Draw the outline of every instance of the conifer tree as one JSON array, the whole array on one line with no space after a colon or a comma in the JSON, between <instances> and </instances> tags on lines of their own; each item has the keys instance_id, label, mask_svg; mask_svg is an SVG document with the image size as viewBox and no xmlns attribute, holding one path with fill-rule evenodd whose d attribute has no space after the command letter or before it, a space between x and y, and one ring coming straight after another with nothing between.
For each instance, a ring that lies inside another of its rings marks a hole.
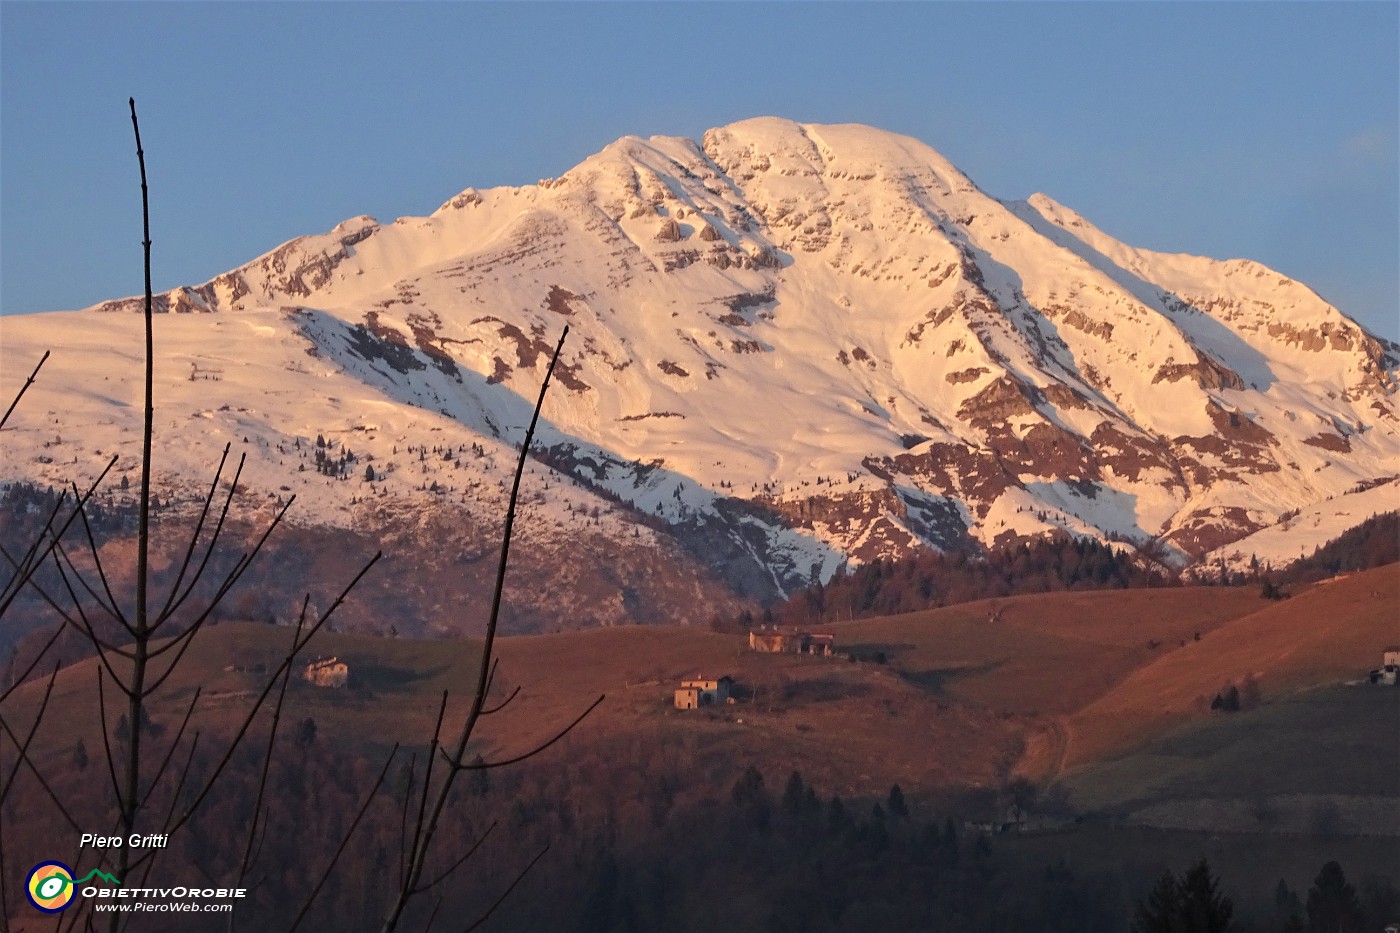
<instances>
[{"instance_id":1,"label":"conifer tree","mask_svg":"<svg viewBox=\"0 0 1400 933\"><path fill-rule=\"evenodd\" d=\"M1328 861L1322 868L1308 893L1306 906L1309 933L1359 933L1362 928L1362 912L1354 886L1347 881L1341 866L1337 861Z\"/></svg>"}]
</instances>

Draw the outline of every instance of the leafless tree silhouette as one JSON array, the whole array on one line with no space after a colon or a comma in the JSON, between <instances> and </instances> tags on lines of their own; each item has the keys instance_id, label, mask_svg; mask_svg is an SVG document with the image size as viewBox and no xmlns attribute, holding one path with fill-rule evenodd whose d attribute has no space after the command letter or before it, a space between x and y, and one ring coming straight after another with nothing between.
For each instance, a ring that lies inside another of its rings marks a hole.
<instances>
[{"instance_id":1,"label":"leafless tree silhouette","mask_svg":"<svg viewBox=\"0 0 1400 933\"><path fill-rule=\"evenodd\" d=\"M284 655L270 672L207 775L196 778L193 766L202 735L190 726L202 693L196 688L175 734L163 750L154 747L159 736L145 734L152 699L180 665L194 639L260 553L296 499L284 503L254 543L216 573L227 548L221 549L245 460L241 456L226 482L231 448L226 445L164 599L152 598L150 565L154 402L154 351L149 194L134 99L129 102L141 176L145 294L144 402L133 599L123 599L103 558L89 513L91 499L119 459L114 455L85 492L75 487L58 495L37 535L23 549L0 546L0 555L12 571L0 592L0 620L27 587L58 617L45 643L0 695L0 749L11 746L15 758L8 768L0 766L0 804L7 800L21 772L32 776L62 819L77 833L79 825L30 752L47 714L61 662L55 661L31 724L19 729L4 716L4 703L44 662L66 628L78 633L96 653L98 711L115 824L122 841L105 862L122 880L149 878L161 850L131 848L128 839L138 833L175 834L188 825L252 733L261 712L270 709L270 727L260 756L251 819L234 875L236 887L245 883L269 839L266 817L269 769L278 754L277 740L292 670L297 660L381 555L371 557L322 613L313 612L308 594ZM519 688L493 707L486 706L497 668L494 646L520 485L549 382L568 333L566 326L549 364L521 447L509 499L492 602L475 681L463 687L471 706L450 750L441 738L449 694L444 692L419 783L415 783L417 755L411 757L400 822L400 868L391 885L383 931L399 930L411 904L430 892L438 898L426 922L430 924L442 902L442 885L480 851L491 827L461 854L441 853L433 846L454 782L464 771L510 765L538 754L568 733L604 699L600 696L556 736L528 752L498 761L467 760L468 747L482 718L499 712L515 698ZM300 929L379 790L401 746L396 744L288 929ZM0 925L8 931L9 902L4 857L4 807L0 806ZM483 924L542 855L530 860L468 930ZM98 922L90 911L60 915L57 929L95 929ZM124 708L125 732L113 743L108 692ZM46 351L0 421L2 429L50 355ZM108 933L117 933L128 915L114 911L107 920ZM157 786L166 787L164 813L157 806ZM52 568L45 586L36 576L44 565ZM228 917L232 932L237 912Z\"/></svg>"}]
</instances>

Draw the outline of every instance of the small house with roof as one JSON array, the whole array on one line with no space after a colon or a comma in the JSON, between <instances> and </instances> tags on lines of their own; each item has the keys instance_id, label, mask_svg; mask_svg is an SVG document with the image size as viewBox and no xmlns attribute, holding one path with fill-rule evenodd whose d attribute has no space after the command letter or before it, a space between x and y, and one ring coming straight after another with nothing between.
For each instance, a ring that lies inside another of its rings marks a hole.
<instances>
[{"instance_id":1,"label":"small house with roof","mask_svg":"<svg viewBox=\"0 0 1400 933\"><path fill-rule=\"evenodd\" d=\"M1381 667L1369 673L1369 683L1374 684L1393 686L1400 684L1400 647L1391 646L1383 649L1383 662Z\"/></svg>"}]
</instances>

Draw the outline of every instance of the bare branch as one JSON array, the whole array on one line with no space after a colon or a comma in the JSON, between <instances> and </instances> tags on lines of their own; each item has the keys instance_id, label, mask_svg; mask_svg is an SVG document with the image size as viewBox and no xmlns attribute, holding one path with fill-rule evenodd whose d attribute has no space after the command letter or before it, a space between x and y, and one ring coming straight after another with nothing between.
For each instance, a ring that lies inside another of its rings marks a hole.
<instances>
[{"instance_id":1,"label":"bare branch","mask_svg":"<svg viewBox=\"0 0 1400 933\"><path fill-rule=\"evenodd\" d=\"M517 697L521 690L520 686L516 686L514 689L504 700L494 707L487 709L483 709L479 715L483 716L491 715L499 712L503 709L513 700Z\"/></svg>"},{"instance_id":2,"label":"bare branch","mask_svg":"<svg viewBox=\"0 0 1400 933\"><path fill-rule=\"evenodd\" d=\"M231 448L231 443L226 443L209 490L204 499L200 515L195 527L190 535L189 542L176 577L170 588L170 592L166 602L158 614L159 619L167 616L183 581L198 544L215 493ZM207 549L205 561L212 550L218 534L217 529ZM232 498L231 494L225 504L224 512L226 515L228 502Z\"/></svg>"},{"instance_id":3,"label":"bare branch","mask_svg":"<svg viewBox=\"0 0 1400 933\"><path fill-rule=\"evenodd\" d=\"M406 779L404 783L404 797L400 816L398 882L401 887L405 878L406 864L407 822L408 813L413 795L413 789L416 764L416 752L410 758ZM430 763L432 759L431 752L428 757ZM426 799L426 793L422 796Z\"/></svg>"},{"instance_id":4,"label":"bare branch","mask_svg":"<svg viewBox=\"0 0 1400 933\"><path fill-rule=\"evenodd\" d=\"M175 787L172 792L171 801L165 817L162 823L163 830L167 835L172 832L172 821L175 811L178 807L178 801L187 781L190 769L193 763L201 733L197 730L193 735L186 761Z\"/></svg>"},{"instance_id":5,"label":"bare branch","mask_svg":"<svg viewBox=\"0 0 1400 933\"><path fill-rule=\"evenodd\" d=\"M46 350L38 363L7 409L3 417L0 417L0 428L1 430L23 396L34 382L40 369L48 359L51 351Z\"/></svg>"},{"instance_id":6,"label":"bare branch","mask_svg":"<svg viewBox=\"0 0 1400 933\"><path fill-rule=\"evenodd\" d=\"M51 648L63 630L66 623L60 620L44 646L21 674L14 677L11 684L0 695L0 705L20 685L25 682L38 664Z\"/></svg>"},{"instance_id":7,"label":"bare branch","mask_svg":"<svg viewBox=\"0 0 1400 933\"><path fill-rule=\"evenodd\" d=\"M383 783L390 766L399 749L397 742L393 747L381 771L326 868L289 928L288 933L293 933L302 922L348 844L363 817Z\"/></svg>"},{"instance_id":8,"label":"bare branch","mask_svg":"<svg viewBox=\"0 0 1400 933\"><path fill-rule=\"evenodd\" d=\"M105 693L102 670L98 670L98 686L99 714L106 761L112 784L114 795L120 793L120 785L117 778L115 766L115 759L112 750L108 732L109 728L105 702Z\"/></svg>"},{"instance_id":9,"label":"bare branch","mask_svg":"<svg viewBox=\"0 0 1400 933\"><path fill-rule=\"evenodd\" d=\"M498 821L493 821L479 839L456 861L430 882L416 889L414 893L420 893L429 890L442 882L464 863L469 860L490 835L498 825Z\"/></svg>"},{"instance_id":10,"label":"bare branch","mask_svg":"<svg viewBox=\"0 0 1400 933\"><path fill-rule=\"evenodd\" d=\"M63 566L66 564L70 573L98 606L125 627L130 634L133 630L115 608L105 603L102 596L98 595L69 556L66 549L56 539L50 552L59 573L65 577L64 583L75 606L82 616L81 602L66 578Z\"/></svg>"},{"instance_id":11,"label":"bare branch","mask_svg":"<svg viewBox=\"0 0 1400 933\"><path fill-rule=\"evenodd\" d=\"M455 753L447 758L451 766L441 785L431 812L415 831L415 844L408 874L385 920L382 933L393 933L408 903L418 888L432 841L469 742L481 714L494 665L494 647L519 491L534 434L552 375L562 351L569 330L566 324L562 332L543 379L531 419L522 442L514 476L503 531L501 552L472 703L458 739Z\"/></svg>"},{"instance_id":12,"label":"bare branch","mask_svg":"<svg viewBox=\"0 0 1400 933\"><path fill-rule=\"evenodd\" d=\"M104 606L111 614L125 625L127 620L122 612L119 604L112 592L98 551L95 536L87 517L85 506L80 500L77 509L94 564L108 601ZM55 546L61 549L61 543L55 540ZM72 567L71 559L65 554L66 558ZM78 491L75 484L74 488L75 498ZM103 605L99 599L99 605Z\"/></svg>"},{"instance_id":13,"label":"bare branch","mask_svg":"<svg viewBox=\"0 0 1400 933\"><path fill-rule=\"evenodd\" d=\"M261 816L262 806L271 760L291 672L289 664L283 671L278 696L273 708L273 714L253 808L247 843L237 876L237 880L240 884L251 866L254 841ZM293 645L299 640L305 620L309 599L304 604L292 640Z\"/></svg>"},{"instance_id":14,"label":"bare branch","mask_svg":"<svg viewBox=\"0 0 1400 933\"><path fill-rule=\"evenodd\" d=\"M424 929L424 933L431 933L434 924L443 903L443 897L440 895L435 902L432 910L429 914L425 921Z\"/></svg>"},{"instance_id":15,"label":"bare branch","mask_svg":"<svg viewBox=\"0 0 1400 933\"><path fill-rule=\"evenodd\" d=\"M454 770L481 770L500 767L515 764L535 756L556 743L571 731L605 699L605 695L601 695L572 722L552 738L528 752L508 759L492 762L470 763L454 762L450 763Z\"/></svg>"},{"instance_id":16,"label":"bare branch","mask_svg":"<svg viewBox=\"0 0 1400 933\"><path fill-rule=\"evenodd\" d=\"M192 623L192 627L201 625L212 611L237 582L261 551L270 535L280 525L295 499L293 495L274 517L267 528L251 550L242 555L221 583L205 608ZM165 624L192 593L195 583L205 570L202 564L185 591L170 608L169 613L161 617L157 623L156 629ZM168 649L157 649L156 655Z\"/></svg>"},{"instance_id":17,"label":"bare branch","mask_svg":"<svg viewBox=\"0 0 1400 933\"><path fill-rule=\"evenodd\" d=\"M424 832L426 807L428 801L435 755L439 751L441 730L448 698L448 691L443 690L441 698L440 706L426 763L424 779L411 850L416 856ZM407 890L407 878L401 878L401 890Z\"/></svg>"},{"instance_id":18,"label":"bare branch","mask_svg":"<svg viewBox=\"0 0 1400 933\"><path fill-rule=\"evenodd\" d=\"M21 758L72 829L80 831L78 823L76 822L28 755L21 751ZM4 717L0 715L0 728L18 748L23 748L20 741Z\"/></svg>"},{"instance_id":19,"label":"bare branch","mask_svg":"<svg viewBox=\"0 0 1400 933\"><path fill-rule=\"evenodd\" d=\"M180 726L162 762L151 781L146 794L142 799L140 806L143 810L149 801L151 796L164 774L184 734L202 692L202 686L197 686L185 713Z\"/></svg>"},{"instance_id":20,"label":"bare branch","mask_svg":"<svg viewBox=\"0 0 1400 933\"><path fill-rule=\"evenodd\" d=\"M0 617L3 617L11 604L47 557L52 544L40 554L38 549L50 532L61 506L68 496L66 491L60 495L43 528L20 562L16 575L7 582L0 596ZM95 493L97 488L118 460L115 453L79 502L80 507ZM52 537L55 541L61 539L76 516L76 510L67 519L61 529Z\"/></svg>"},{"instance_id":21,"label":"bare branch","mask_svg":"<svg viewBox=\"0 0 1400 933\"><path fill-rule=\"evenodd\" d=\"M62 616L68 623L78 629L94 646L101 664L117 684L121 684L120 678L107 657L108 651L129 659L133 656L129 650L115 646L100 637L84 611L74 591L61 562L55 553L54 562L61 579L78 615L80 624L76 623L66 613Z\"/></svg>"},{"instance_id":22,"label":"bare branch","mask_svg":"<svg viewBox=\"0 0 1400 933\"><path fill-rule=\"evenodd\" d=\"M7 582L3 591L4 600L0 604L0 615L23 587L36 568L46 559L48 553L36 558L39 549L48 536L67 497L66 489L56 499L46 521L18 564L16 575ZM69 522L73 519L70 515Z\"/></svg>"},{"instance_id":23,"label":"bare branch","mask_svg":"<svg viewBox=\"0 0 1400 933\"><path fill-rule=\"evenodd\" d=\"M254 702L204 787L178 820L167 831L174 832L186 823L211 790L245 736L262 705L285 669L290 667L296 657L329 619L350 592L382 556L382 552L377 552L350 582L327 610L292 647L288 654L274 671L260 694Z\"/></svg>"},{"instance_id":24,"label":"bare branch","mask_svg":"<svg viewBox=\"0 0 1400 933\"><path fill-rule=\"evenodd\" d=\"M473 923L464 929L464 933L470 933L485 923L494 912L505 900L514 889L549 850L549 846L547 844L523 869L490 907Z\"/></svg>"},{"instance_id":25,"label":"bare branch","mask_svg":"<svg viewBox=\"0 0 1400 933\"><path fill-rule=\"evenodd\" d=\"M47 684L36 715L28 734L19 748L19 755L12 770L0 789L0 805L7 798L20 767L27 756L28 749L41 724L49 702L59 668L56 664Z\"/></svg>"},{"instance_id":26,"label":"bare branch","mask_svg":"<svg viewBox=\"0 0 1400 933\"><path fill-rule=\"evenodd\" d=\"M118 791L117 802L121 817L121 843L117 852L117 875L126 877L131 851L127 840L134 832L138 812L142 730L140 724L145 698L145 681L150 629L148 610L151 484L154 396L153 299L151 280L151 248L148 189L145 162L134 98L130 98L129 103L140 172L142 195L144 273L144 393L141 468L138 504L137 559L135 578L135 606L132 630L135 641L130 683L125 686L128 697L128 713L131 724L130 737L126 751L124 786ZM109 925L110 933L117 933L121 917L113 913Z\"/></svg>"}]
</instances>

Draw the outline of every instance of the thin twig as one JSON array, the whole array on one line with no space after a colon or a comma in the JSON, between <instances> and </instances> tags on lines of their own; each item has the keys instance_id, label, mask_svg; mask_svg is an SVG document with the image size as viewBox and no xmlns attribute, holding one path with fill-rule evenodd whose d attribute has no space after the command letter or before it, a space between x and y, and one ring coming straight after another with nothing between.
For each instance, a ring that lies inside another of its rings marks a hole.
<instances>
[{"instance_id":1,"label":"thin twig","mask_svg":"<svg viewBox=\"0 0 1400 933\"><path fill-rule=\"evenodd\" d=\"M284 670L293 663L296 655L300 653L341 604L347 595L382 556L382 552L377 552L346 587L326 611L297 643L274 671L263 690L254 702L204 787L182 815L167 831L173 833L187 822L203 800L210 792L247 733L259 710Z\"/></svg>"},{"instance_id":2,"label":"thin twig","mask_svg":"<svg viewBox=\"0 0 1400 933\"><path fill-rule=\"evenodd\" d=\"M382 785L389 768L400 747L395 743L379 775L327 866L306 900L287 933L293 933L305 917L333 870L336 863L346 848L356 829Z\"/></svg>"},{"instance_id":3,"label":"thin twig","mask_svg":"<svg viewBox=\"0 0 1400 933\"><path fill-rule=\"evenodd\" d=\"M484 716L495 714L504 709L521 692L521 687L517 685L514 689L504 700L494 707L487 709L483 709L479 715Z\"/></svg>"},{"instance_id":4,"label":"thin twig","mask_svg":"<svg viewBox=\"0 0 1400 933\"><path fill-rule=\"evenodd\" d=\"M86 622L86 617L82 610L81 601L69 582L63 569L65 563L73 577L96 603L98 608L103 609L110 616L122 624L130 634L131 628L113 607L106 605L83 576L61 543L55 541L50 554L60 575L64 577L63 581L76 609Z\"/></svg>"},{"instance_id":5,"label":"thin twig","mask_svg":"<svg viewBox=\"0 0 1400 933\"><path fill-rule=\"evenodd\" d=\"M31 773L35 777L71 828L80 832L79 826L32 760L28 755L22 753L21 757ZM21 742L4 717L0 715L0 728L17 748L21 748Z\"/></svg>"},{"instance_id":6,"label":"thin twig","mask_svg":"<svg viewBox=\"0 0 1400 933\"><path fill-rule=\"evenodd\" d=\"M27 756L28 749L41 724L50 699L59 668L55 665L44 691L39 708L29 732L19 747L19 754L12 770L0 788L0 805L7 798L21 765Z\"/></svg>"},{"instance_id":7,"label":"thin twig","mask_svg":"<svg viewBox=\"0 0 1400 933\"><path fill-rule=\"evenodd\" d=\"M112 592L98 552L96 538L87 517L85 506L80 503L77 509L83 527L84 535L89 546L90 552L107 600L105 606L99 598L99 605L103 605L112 615L125 624L126 620L116 599ZM75 497L78 490L74 484ZM56 541L55 546L61 547L60 543ZM69 560L72 567L71 558L64 557Z\"/></svg>"},{"instance_id":8,"label":"thin twig","mask_svg":"<svg viewBox=\"0 0 1400 933\"><path fill-rule=\"evenodd\" d=\"M98 673L98 687L99 715L105 755L114 795L118 795L120 791L120 785L116 774L115 761L108 733L109 729L105 700L105 690L103 684L103 673L99 668Z\"/></svg>"},{"instance_id":9,"label":"thin twig","mask_svg":"<svg viewBox=\"0 0 1400 933\"><path fill-rule=\"evenodd\" d=\"M522 442L511 489L503 530L501 552L472 703L458 739L455 753L447 759L452 766L444 777L432 809L425 822L415 829L415 844L408 874L383 924L383 933L393 933L409 901L416 894L426 863L428 852L475 727L481 715L494 666L493 646L498 623L520 486L536 428L550 381L568 334L567 324L562 332L543 379L531 419Z\"/></svg>"},{"instance_id":10,"label":"thin twig","mask_svg":"<svg viewBox=\"0 0 1400 933\"><path fill-rule=\"evenodd\" d=\"M549 845L546 845L523 869L490 907L473 923L464 929L464 933L471 933L487 921L494 912L505 900L514 889L549 850Z\"/></svg>"},{"instance_id":11,"label":"thin twig","mask_svg":"<svg viewBox=\"0 0 1400 933\"><path fill-rule=\"evenodd\" d=\"M7 409L3 417L0 417L0 429L3 427L23 396L34 382L40 369L48 359L51 351L46 350L38 363Z\"/></svg>"},{"instance_id":12,"label":"thin twig","mask_svg":"<svg viewBox=\"0 0 1400 933\"><path fill-rule=\"evenodd\" d=\"M0 694L0 705L19 686L28 680L29 676L54 644L66 625L64 621L60 620L49 638L26 669L12 680L11 684Z\"/></svg>"},{"instance_id":13,"label":"thin twig","mask_svg":"<svg viewBox=\"0 0 1400 933\"><path fill-rule=\"evenodd\" d=\"M58 511L67 496L66 490L60 496L49 519L31 547L20 563L20 569L16 576L6 583L0 602L0 617L4 616L10 605L32 576L47 557L52 544L41 554L37 553L39 546L49 535ZM118 456L114 454L105 467L91 485L79 504L83 504L93 495L100 484L118 460ZM53 536L53 540L61 539L76 516L76 511L69 515L62 528Z\"/></svg>"},{"instance_id":14,"label":"thin twig","mask_svg":"<svg viewBox=\"0 0 1400 933\"><path fill-rule=\"evenodd\" d=\"M425 816L435 758L440 748L440 738L448 697L448 691L444 690L441 697L440 706L426 763L423 788L421 793L413 840L410 851L416 855L425 826ZM402 891L408 880L405 875L400 882Z\"/></svg>"},{"instance_id":15,"label":"thin twig","mask_svg":"<svg viewBox=\"0 0 1400 933\"><path fill-rule=\"evenodd\" d=\"M413 796L413 792L416 763L416 752L410 755L406 777L404 782L403 801L400 817L399 845L398 884L402 885L406 869L407 818ZM428 759L431 763L432 757L430 753Z\"/></svg>"},{"instance_id":16,"label":"thin twig","mask_svg":"<svg viewBox=\"0 0 1400 933\"><path fill-rule=\"evenodd\" d=\"M171 609L171 605L180 587L196 549L226 462L231 448L231 443L226 443L209 489L204 499L200 515L191 534L178 572L174 581L171 585L167 601L158 614L158 618L167 616ZM211 541L205 557L213 550L214 540Z\"/></svg>"},{"instance_id":17,"label":"thin twig","mask_svg":"<svg viewBox=\"0 0 1400 933\"><path fill-rule=\"evenodd\" d=\"M498 824L497 820L493 821L479 839L456 861L429 883L420 887L415 893L419 893L429 890L442 882L473 855L491 834Z\"/></svg>"},{"instance_id":18,"label":"thin twig","mask_svg":"<svg viewBox=\"0 0 1400 933\"><path fill-rule=\"evenodd\" d=\"M162 762L151 781L146 793L141 802L141 808L145 808L168 767L178 746L187 728L198 701L202 693L202 686L197 686L185 713L180 726Z\"/></svg>"},{"instance_id":19,"label":"thin twig","mask_svg":"<svg viewBox=\"0 0 1400 933\"><path fill-rule=\"evenodd\" d=\"M271 534L282 522L295 499L293 496L273 518L264 532L251 550L241 555L217 589L204 609L190 625L194 626L200 625L233 587L260 553ZM204 570L202 565L185 591L174 603L168 613L158 621L157 627L164 624L181 606L190 595L198 578L203 574ZM164 650L168 650L168 645L166 649L157 649L152 656L158 656Z\"/></svg>"},{"instance_id":20,"label":"thin twig","mask_svg":"<svg viewBox=\"0 0 1400 933\"><path fill-rule=\"evenodd\" d=\"M600 704L604 701L606 695L601 695L572 722L552 738L542 744L527 752L511 758L493 762L468 763L458 762L450 762L451 767L455 770L483 770L515 764L535 756L559 741L571 731Z\"/></svg>"},{"instance_id":21,"label":"thin twig","mask_svg":"<svg viewBox=\"0 0 1400 933\"><path fill-rule=\"evenodd\" d=\"M236 887L240 886L251 864L254 841L261 814L264 795L282 710L284 706L291 670L290 664L283 672L277 699L273 707L273 714L252 813L248 839L238 873ZM309 599L304 604L292 640L294 645L299 639L304 625Z\"/></svg>"}]
</instances>

